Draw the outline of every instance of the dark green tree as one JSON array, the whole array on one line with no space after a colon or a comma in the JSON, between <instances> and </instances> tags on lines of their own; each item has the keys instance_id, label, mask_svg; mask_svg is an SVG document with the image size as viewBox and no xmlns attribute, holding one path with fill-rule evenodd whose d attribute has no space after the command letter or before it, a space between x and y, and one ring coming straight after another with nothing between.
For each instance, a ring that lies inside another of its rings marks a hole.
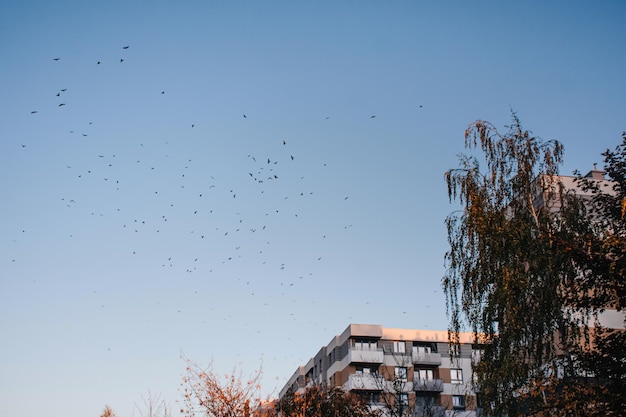
<instances>
[{"instance_id":1,"label":"dark green tree","mask_svg":"<svg viewBox=\"0 0 626 417\"><path fill-rule=\"evenodd\" d=\"M558 141L544 141L523 129L517 116L513 113L513 122L503 134L491 124L480 120L470 125L465 133L465 147L471 151L478 151L478 155L460 155L460 167L445 174L450 201L459 201L462 207L446 219L450 249L445 255L447 270L442 282L445 291L450 321L450 343L458 343L457 333L469 325L483 351L482 359L474 369L479 385L485 415L589 415L596 406L588 403L578 409L561 401L568 394L589 386L581 370L582 354L598 346L592 343L597 331L590 331L594 321L603 310L620 304L618 282L622 285L624 277L623 256L620 264L615 248L609 250L607 233L619 242L618 247L624 244L623 229L607 231L604 215L607 210L623 223L624 203L619 197L609 198L602 181L579 179L579 191L565 187L558 175L564 148ZM607 153L607 173L612 179L622 176L621 185L616 185L623 196L623 146L617 153ZM604 287L608 283L614 283L610 290ZM596 253L590 245L598 245Z\"/></svg>"}]
</instances>

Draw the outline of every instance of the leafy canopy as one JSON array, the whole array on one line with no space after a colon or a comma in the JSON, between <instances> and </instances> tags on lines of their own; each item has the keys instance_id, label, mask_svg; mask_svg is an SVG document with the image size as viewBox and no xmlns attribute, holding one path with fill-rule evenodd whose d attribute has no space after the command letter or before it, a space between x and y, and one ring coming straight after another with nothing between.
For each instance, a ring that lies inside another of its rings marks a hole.
<instances>
[{"instance_id":1,"label":"leafy canopy","mask_svg":"<svg viewBox=\"0 0 626 417\"><path fill-rule=\"evenodd\" d=\"M465 132L465 147L470 151L478 151L478 155L460 155L460 167L445 173L449 199L460 203L463 209L451 214L446 220L450 248L445 257L447 270L442 282L446 297L450 323L451 343L458 343L458 332L469 325L484 354L475 369L486 415L517 415L521 414L556 415L550 405L569 390L584 383L580 376L582 352L592 352L592 340L601 328L597 318L604 309L624 305L624 215L626 208L624 197L624 176L626 140L616 152L605 152L606 173L614 180L614 189L606 190L601 181L578 177L574 187L566 188L558 169L563 159L563 147L558 141L544 141L523 129L517 116L513 114L513 122L503 134L490 123L480 120L471 124Z\"/></svg>"}]
</instances>

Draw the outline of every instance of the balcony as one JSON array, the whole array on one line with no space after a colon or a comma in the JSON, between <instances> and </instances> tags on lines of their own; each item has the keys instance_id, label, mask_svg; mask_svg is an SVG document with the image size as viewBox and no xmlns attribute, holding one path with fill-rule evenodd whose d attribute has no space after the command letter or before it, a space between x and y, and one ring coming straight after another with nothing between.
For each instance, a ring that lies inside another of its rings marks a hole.
<instances>
[{"instance_id":1,"label":"balcony","mask_svg":"<svg viewBox=\"0 0 626 417\"><path fill-rule=\"evenodd\" d=\"M389 392L396 393L408 393L413 391L413 382L411 381L396 378L396 379L389 381L385 381L385 391L389 393Z\"/></svg>"},{"instance_id":2,"label":"balcony","mask_svg":"<svg viewBox=\"0 0 626 417\"><path fill-rule=\"evenodd\" d=\"M356 390L382 390L384 382L383 378L379 376L371 374L351 374L347 382L342 385L343 389L347 391Z\"/></svg>"},{"instance_id":3,"label":"balcony","mask_svg":"<svg viewBox=\"0 0 626 417\"><path fill-rule=\"evenodd\" d=\"M440 379L416 379L413 383L413 387L415 391L426 392L443 392L443 381Z\"/></svg>"},{"instance_id":4,"label":"balcony","mask_svg":"<svg viewBox=\"0 0 626 417\"><path fill-rule=\"evenodd\" d=\"M384 353L382 349L376 348L365 348L361 349L353 347L349 349L348 356L350 363L383 363L384 357Z\"/></svg>"},{"instance_id":5,"label":"balcony","mask_svg":"<svg viewBox=\"0 0 626 417\"><path fill-rule=\"evenodd\" d=\"M423 365L435 365L437 366L441 365L441 354L437 353L413 352L412 357L413 363Z\"/></svg>"}]
</instances>

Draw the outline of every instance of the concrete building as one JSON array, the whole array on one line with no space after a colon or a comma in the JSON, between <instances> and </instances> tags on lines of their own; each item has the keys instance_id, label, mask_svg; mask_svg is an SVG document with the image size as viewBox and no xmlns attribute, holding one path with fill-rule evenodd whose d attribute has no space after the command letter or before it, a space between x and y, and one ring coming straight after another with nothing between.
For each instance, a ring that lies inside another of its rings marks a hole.
<instances>
[{"instance_id":1,"label":"concrete building","mask_svg":"<svg viewBox=\"0 0 626 417\"><path fill-rule=\"evenodd\" d=\"M397 410L399 405L408 414L418 417L477 416L477 399L472 377L471 362L479 359L480 351L473 348L473 337L471 333L461 333L460 338L460 350L451 355L447 331L420 330L388 328L372 324L350 324L341 334L336 336L306 363L298 368L279 393L280 398L290 391L301 392L313 384L323 384L353 392L367 399L371 406L389 414L390 407Z\"/></svg>"}]
</instances>

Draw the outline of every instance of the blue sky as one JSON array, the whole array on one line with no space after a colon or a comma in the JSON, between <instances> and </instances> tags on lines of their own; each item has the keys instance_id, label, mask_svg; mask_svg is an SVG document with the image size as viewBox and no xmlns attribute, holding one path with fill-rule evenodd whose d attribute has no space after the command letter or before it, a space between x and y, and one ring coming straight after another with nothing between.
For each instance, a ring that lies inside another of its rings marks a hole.
<instances>
[{"instance_id":1,"label":"blue sky","mask_svg":"<svg viewBox=\"0 0 626 417\"><path fill-rule=\"evenodd\" d=\"M235 366L250 374L263 362L265 392L280 388L296 369L351 322L381 324L386 327L446 329L445 303L440 287L446 243L445 216L457 207L448 203L443 173L457 164L466 125L481 118L503 128L514 109L525 127L544 139L557 139L565 145L564 173L589 170L604 150L618 145L626 121L626 31L623 24L626 8L622 2L436 2L432 1L204 2L70 2L0 1L0 89L0 193L0 415L15 417L39 415L72 417L97 416L108 403L122 416L138 415L134 408L148 392L158 393L174 406L185 365L180 354L225 373Z\"/></svg>"}]
</instances>

